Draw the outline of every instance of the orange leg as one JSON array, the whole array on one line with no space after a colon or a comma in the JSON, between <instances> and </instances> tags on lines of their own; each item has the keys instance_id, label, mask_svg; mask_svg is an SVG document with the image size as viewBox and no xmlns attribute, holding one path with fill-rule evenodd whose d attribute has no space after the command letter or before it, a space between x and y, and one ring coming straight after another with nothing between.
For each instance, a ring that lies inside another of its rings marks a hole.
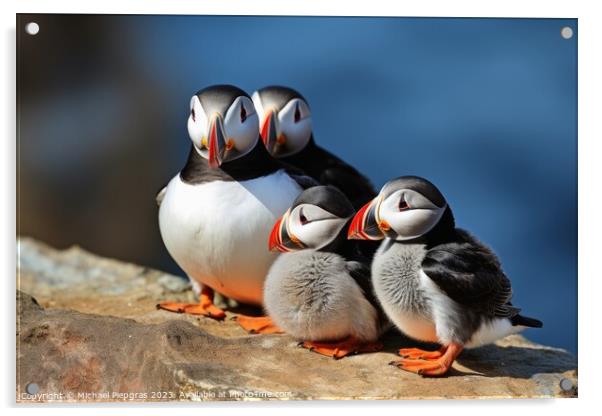
<instances>
[{"instance_id":1,"label":"orange leg","mask_svg":"<svg viewBox=\"0 0 602 416\"><path fill-rule=\"evenodd\" d=\"M272 320L269 316L265 316L255 317L242 315L238 315L234 318L240 326L246 331L252 334L279 334L284 333Z\"/></svg>"},{"instance_id":2,"label":"orange leg","mask_svg":"<svg viewBox=\"0 0 602 416\"><path fill-rule=\"evenodd\" d=\"M381 350L383 347L382 343L378 342L363 342L351 336L349 337L337 342L306 341L302 343L302 347L319 354L331 357L335 359L339 359L352 354L375 352Z\"/></svg>"},{"instance_id":3,"label":"orange leg","mask_svg":"<svg viewBox=\"0 0 602 416\"><path fill-rule=\"evenodd\" d=\"M425 376L441 376L447 373L450 368L457 357L461 352L463 348L462 344L452 343L442 348L445 349L443 353L439 358L426 360L420 359L409 359L407 358L390 362L389 365L394 365L403 370L416 373Z\"/></svg>"},{"instance_id":4,"label":"orange leg","mask_svg":"<svg viewBox=\"0 0 602 416\"><path fill-rule=\"evenodd\" d=\"M198 304L194 304L170 302L162 302L156 305L157 309L161 309L178 313L185 313L195 315L200 315L212 318L218 320L224 319L226 315L224 311L214 305L213 302L214 291L207 286L203 286L201 292L199 302Z\"/></svg>"},{"instance_id":5,"label":"orange leg","mask_svg":"<svg viewBox=\"0 0 602 416\"><path fill-rule=\"evenodd\" d=\"M414 359L431 360L440 358L445 352L445 347L441 347L439 350L431 351L424 350L417 348L403 348L398 351L398 355L404 358L410 359Z\"/></svg>"}]
</instances>

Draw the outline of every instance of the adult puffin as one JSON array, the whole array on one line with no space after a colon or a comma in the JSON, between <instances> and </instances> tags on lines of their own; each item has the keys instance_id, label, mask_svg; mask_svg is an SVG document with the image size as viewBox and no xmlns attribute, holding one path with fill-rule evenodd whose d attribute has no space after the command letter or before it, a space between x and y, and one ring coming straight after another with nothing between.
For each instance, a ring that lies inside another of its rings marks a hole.
<instances>
[{"instance_id":1,"label":"adult puffin","mask_svg":"<svg viewBox=\"0 0 602 416\"><path fill-rule=\"evenodd\" d=\"M187 164L158 195L160 233L168 252L189 277L199 296L199 304L163 302L156 307L170 311L202 315L218 319L225 318L225 313L213 304L214 291L241 302L256 305L262 305L262 287L268 270L276 255L268 251L265 245L274 222L283 214L303 188L304 180L310 179L294 173L269 155L258 136L258 117L251 99L244 91L232 85L214 85L199 91L191 98L188 131L192 144Z\"/></svg>"},{"instance_id":2,"label":"adult puffin","mask_svg":"<svg viewBox=\"0 0 602 416\"><path fill-rule=\"evenodd\" d=\"M529 327L542 327L541 321L519 315L520 309L511 304L512 290L510 281L503 272L498 259L492 251L467 232L456 227L451 209L440 191L430 182L420 177L404 176L388 182L382 189L377 197L358 212L351 223L348 238L379 240L385 238L371 262L372 279L376 295L389 318L407 336L422 341L439 343L443 346L438 351L426 351L414 348L405 348L398 350L403 359L389 363L405 370L427 376L439 376L446 373L463 348L477 347Z\"/></svg>"},{"instance_id":3,"label":"adult puffin","mask_svg":"<svg viewBox=\"0 0 602 416\"><path fill-rule=\"evenodd\" d=\"M356 210L377 194L369 180L353 167L316 144L313 136L311 115L308 103L299 92L285 86L267 86L253 93L252 98L258 113L260 121L260 133L265 146L272 156L301 169L321 184L334 186L343 192Z\"/></svg>"}]
</instances>

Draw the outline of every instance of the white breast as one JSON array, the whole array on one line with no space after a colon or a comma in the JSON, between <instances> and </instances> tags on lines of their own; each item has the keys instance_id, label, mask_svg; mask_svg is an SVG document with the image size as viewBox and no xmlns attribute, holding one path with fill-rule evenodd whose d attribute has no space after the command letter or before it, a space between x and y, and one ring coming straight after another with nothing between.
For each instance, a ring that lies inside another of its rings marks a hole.
<instances>
[{"instance_id":1,"label":"white breast","mask_svg":"<svg viewBox=\"0 0 602 416\"><path fill-rule=\"evenodd\" d=\"M432 316L430 307L420 288L419 273L421 263L426 251L423 244L396 244L389 240L385 240L377 252L372 263L372 279L375 293L386 314L396 327L407 336L420 341L433 342L438 342L435 322Z\"/></svg>"},{"instance_id":2,"label":"white breast","mask_svg":"<svg viewBox=\"0 0 602 416\"><path fill-rule=\"evenodd\" d=\"M270 175L246 181L217 181L194 185L183 182L178 175L169 182L159 212L159 225L164 244L173 258L191 279L211 287L223 294L238 301L261 305L263 282L268 270L276 255L268 251L268 237L275 220L284 213L302 190L283 170Z\"/></svg>"},{"instance_id":3,"label":"white breast","mask_svg":"<svg viewBox=\"0 0 602 416\"><path fill-rule=\"evenodd\" d=\"M383 305L386 314L396 327L405 335L416 340L427 342L438 342L439 340L437 336L436 327L433 321L425 317L413 314L410 312L392 307L392 305L387 306Z\"/></svg>"}]
</instances>

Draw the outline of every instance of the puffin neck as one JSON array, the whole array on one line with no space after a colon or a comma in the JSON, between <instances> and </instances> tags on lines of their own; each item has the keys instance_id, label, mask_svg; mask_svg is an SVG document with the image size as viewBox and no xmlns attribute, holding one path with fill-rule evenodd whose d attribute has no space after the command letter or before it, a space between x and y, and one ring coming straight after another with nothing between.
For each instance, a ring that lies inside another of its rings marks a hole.
<instances>
[{"instance_id":1,"label":"puffin neck","mask_svg":"<svg viewBox=\"0 0 602 416\"><path fill-rule=\"evenodd\" d=\"M431 247L449 242L453 240L455 235L455 221L451 209L448 204L441 218L435 227L424 236L427 246Z\"/></svg>"},{"instance_id":2,"label":"puffin neck","mask_svg":"<svg viewBox=\"0 0 602 416\"><path fill-rule=\"evenodd\" d=\"M252 150L248 153L234 160L223 163L219 168L235 179L240 180L238 177L244 176L250 172L254 172L253 177L263 176L272 173L281 168L281 167L275 159L271 157L261 140L259 139Z\"/></svg>"},{"instance_id":3,"label":"puffin neck","mask_svg":"<svg viewBox=\"0 0 602 416\"><path fill-rule=\"evenodd\" d=\"M312 133L308 142L299 152L280 158L283 162L294 165L301 164L307 161L308 159L317 147L314 140L313 133Z\"/></svg>"},{"instance_id":4,"label":"puffin neck","mask_svg":"<svg viewBox=\"0 0 602 416\"><path fill-rule=\"evenodd\" d=\"M233 181L241 181L253 179L270 174L278 170L283 168L281 164L271 157L260 140L257 141L253 149L248 153L236 159L224 163L218 168L209 168L208 161L199 154L192 144L187 163L180 173L180 176L185 183L197 184L216 180Z\"/></svg>"},{"instance_id":5,"label":"puffin neck","mask_svg":"<svg viewBox=\"0 0 602 416\"><path fill-rule=\"evenodd\" d=\"M348 240L347 235L348 228L352 220L353 215L345 224L337 235L330 243L315 251L322 252L326 252L338 254L348 259L350 259L354 257L356 253L356 240Z\"/></svg>"}]
</instances>

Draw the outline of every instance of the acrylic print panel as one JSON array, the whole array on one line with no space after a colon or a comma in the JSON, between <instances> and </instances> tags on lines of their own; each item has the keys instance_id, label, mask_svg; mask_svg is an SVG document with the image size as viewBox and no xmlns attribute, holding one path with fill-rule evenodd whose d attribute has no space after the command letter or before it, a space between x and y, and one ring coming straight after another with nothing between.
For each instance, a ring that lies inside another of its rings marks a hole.
<instances>
[{"instance_id":1,"label":"acrylic print panel","mask_svg":"<svg viewBox=\"0 0 602 416\"><path fill-rule=\"evenodd\" d=\"M180 16L17 15L18 115L18 276L17 398L18 402L363 399L571 397L577 396L576 97L577 20L573 19L514 19Z\"/></svg>"}]
</instances>

